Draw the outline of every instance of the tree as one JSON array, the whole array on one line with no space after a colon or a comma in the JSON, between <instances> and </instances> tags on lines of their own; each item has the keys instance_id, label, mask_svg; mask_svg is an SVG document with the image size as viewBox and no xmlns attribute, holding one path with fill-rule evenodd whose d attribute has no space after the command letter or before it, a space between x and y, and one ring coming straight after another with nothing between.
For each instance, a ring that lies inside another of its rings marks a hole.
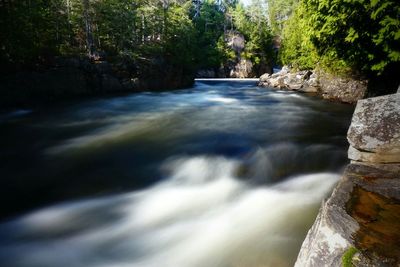
<instances>
[{"instance_id":1,"label":"tree","mask_svg":"<svg viewBox=\"0 0 400 267\"><path fill-rule=\"evenodd\" d=\"M282 33L284 26L285 21L288 20L295 8L294 9L295 6L298 2L298 0L268 0L267 2L268 18L269 24L274 35L278 36L282 35Z\"/></svg>"},{"instance_id":2,"label":"tree","mask_svg":"<svg viewBox=\"0 0 400 267\"><path fill-rule=\"evenodd\" d=\"M300 2L299 9L307 10L307 16L302 17L299 22L304 23L310 26L311 30L302 31L312 43L322 61L333 63L334 67L350 68L354 71L360 71L366 75L375 75L372 73L382 73L389 66L396 62L400 62L400 3L396 0L373 0L369 1L353 0L304 0Z\"/></svg>"},{"instance_id":3,"label":"tree","mask_svg":"<svg viewBox=\"0 0 400 267\"><path fill-rule=\"evenodd\" d=\"M279 59L282 64L291 66L296 69L313 69L320 59L314 46L310 39L310 35L313 30L312 26L307 18L311 15L310 14L303 4L299 4L295 9L295 11L289 19L284 24L282 35L283 42L279 54Z\"/></svg>"}]
</instances>

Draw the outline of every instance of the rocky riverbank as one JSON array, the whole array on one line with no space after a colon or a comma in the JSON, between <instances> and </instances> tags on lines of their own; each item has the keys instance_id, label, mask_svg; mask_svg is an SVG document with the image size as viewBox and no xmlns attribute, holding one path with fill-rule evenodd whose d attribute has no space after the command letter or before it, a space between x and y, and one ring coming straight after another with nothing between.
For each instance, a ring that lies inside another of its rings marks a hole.
<instances>
[{"instance_id":1,"label":"rocky riverbank","mask_svg":"<svg viewBox=\"0 0 400 267\"><path fill-rule=\"evenodd\" d=\"M302 267L342 266L347 267L353 266L362 267L374 266L385 267L400 266L400 123L400 93L358 101L348 133L348 138L350 145L348 155L351 163L346 169L342 178L336 187L332 195L322 206L315 222L304 241L295 266Z\"/></svg>"},{"instance_id":2,"label":"rocky riverbank","mask_svg":"<svg viewBox=\"0 0 400 267\"><path fill-rule=\"evenodd\" d=\"M348 103L354 103L366 96L368 83L366 80L360 80L349 78L336 77L321 70L309 71L311 70L294 72L285 66L279 72L272 74L267 73L260 76L259 86L286 90L290 90L320 95L322 98L332 100Z\"/></svg>"}]
</instances>

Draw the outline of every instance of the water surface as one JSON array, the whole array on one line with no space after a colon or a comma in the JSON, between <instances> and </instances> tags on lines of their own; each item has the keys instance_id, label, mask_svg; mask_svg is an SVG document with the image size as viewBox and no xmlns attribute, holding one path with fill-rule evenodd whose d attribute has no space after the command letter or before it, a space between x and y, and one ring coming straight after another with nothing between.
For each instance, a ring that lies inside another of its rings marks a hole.
<instances>
[{"instance_id":1,"label":"water surface","mask_svg":"<svg viewBox=\"0 0 400 267\"><path fill-rule=\"evenodd\" d=\"M0 115L0 192L3 209L0 231L0 262L2 266L48 266L89 267L93 266L184 267L213 267L292 266L302 241L315 216L322 199L330 193L346 160L346 134L352 111L352 106L332 103L297 93L271 90L256 87L254 81L198 81L193 88L170 92L137 94L67 103L50 108L29 111L23 110Z\"/></svg>"}]
</instances>

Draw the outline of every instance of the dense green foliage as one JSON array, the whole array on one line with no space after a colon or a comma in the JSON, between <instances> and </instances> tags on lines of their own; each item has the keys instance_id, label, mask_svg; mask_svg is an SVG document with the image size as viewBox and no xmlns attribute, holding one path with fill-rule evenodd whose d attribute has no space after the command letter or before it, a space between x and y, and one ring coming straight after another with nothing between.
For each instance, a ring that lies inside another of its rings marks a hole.
<instances>
[{"instance_id":1,"label":"dense green foliage","mask_svg":"<svg viewBox=\"0 0 400 267\"><path fill-rule=\"evenodd\" d=\"M224 42L224 35L227 31L240 30L248 43L245 56L256 63L270 54L271 48L271 36L266 17L258 1L246 8L234 1L198 0L174 0L170 1L146 0L133 1L129 0L40 0L36 1L26 0L0 1L0 25L2 29L0 39L0 57L4 70L46 63L56 56L88 56L94 60L105 57L110 61L117 58L144 59L158 59L192 72L202 68L217 68L230 58L231 52Z\"/></svg>"},{"instance_id":2,"label":"dense green foliage","mask_svg":"<svg viewBox=\"0 0 400 267\"><path fill-rule=\"evenodd\" d=\"M120 56L129 56L133 58L143 56L155 57L160 56L177 64L183 64L188 67L192 66L194 61L192 55L196 49L194 26L190 18L190 2L174 1L169 2L149 1L109 0L108 1L68 0L33 1L28 0L3 2L0 25L2 29L1 43L1 57L2 61L14 66L19 64L36 63L49 57L63 55L86 55L95 59L105 54L109 57Z\"/></svg>"},{"instance_id":3,"label":"dense green foliage","mask_svg":"<svg viewBox=\"0 0 400 267\"><path fill-rule=\"evenodd\" d=\"M282 35L283 41L282 47L279 55L281 60L284 64L291 65L296 68L301 69L311 69L315 68L319 58L316 52L316 50L309 37L312 30L312 27L307 19L310 14L306 10L304 5L298 5L298 6L293 14L290 19L286 21L284 30Z\"/></svg>"},{"instance_id":4,"label":"dense green foliage","mask_svg":"<svg viewBox=\"0 0 400 267\"><path fill-rule=\"evenodd\" d=\"M250 59L253 63L258 64L272 59L272 34L268 22L268 15L262 1L254 1L246 8L239 4L232 12L233 19L233 23L237 30L243 34L248 41L244 50L241 56L246 59Z\"/></svg>"},{"instance_id":5,"label":"dense green foliage","mask_svg":"<svg viewBox=\"0 0 400 267\"><path fill-rule=\"evenodd\" d=\"M282 32L284 28L284 24L287 19L291 16L294 10L295 5L297 4L298 0L269 0L265 2L269 3L268 4L268 12L269 20L273 34L278 36L282 35Z\"/></svg>"},{"instance_id":6,"label":"dense green foliage","mask_svg":"<svg viewBox=\"0 0 400 267\"><path fill-rule=\"evenodd\" d=\"M298 5L294 14L286 23L283 35L284 39L282 52L280 58L284 64L291 64L299 68L311 68L319 63L324 67L335 72L347 71L360 72L367 75L374 75L384 72L388 66L400 61L400 3L396 0L301 0Z\"/></svg>"}]
</instances>

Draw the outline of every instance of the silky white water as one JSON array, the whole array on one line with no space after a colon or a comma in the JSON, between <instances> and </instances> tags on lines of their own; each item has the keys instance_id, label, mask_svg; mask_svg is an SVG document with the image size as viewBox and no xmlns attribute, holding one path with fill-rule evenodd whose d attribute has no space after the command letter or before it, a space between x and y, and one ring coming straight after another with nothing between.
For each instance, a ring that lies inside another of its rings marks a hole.
<instances>
[{"instance_id":1,"label":"silky white water","mask_svg":"<svg viewBox=\"0 0 400 267\"><path fill-rule=\"evenodd\" d=\"M110 197L61 204L35 212L0 227L2 237L10 241L1 247L0 259L3 266L87 266L132 266L149 267L164 266L168 267L181 266L291 266L308 226L313 219L323 197L327 195L338 178L335 174L321 173L297 176L271 186L250 186L236 177L235 173L240 163L223 157L209 157L199 156L190 158L179 158L167 163L170 176L165 181L146 190Z\"/></svg>"}]
</instances>

